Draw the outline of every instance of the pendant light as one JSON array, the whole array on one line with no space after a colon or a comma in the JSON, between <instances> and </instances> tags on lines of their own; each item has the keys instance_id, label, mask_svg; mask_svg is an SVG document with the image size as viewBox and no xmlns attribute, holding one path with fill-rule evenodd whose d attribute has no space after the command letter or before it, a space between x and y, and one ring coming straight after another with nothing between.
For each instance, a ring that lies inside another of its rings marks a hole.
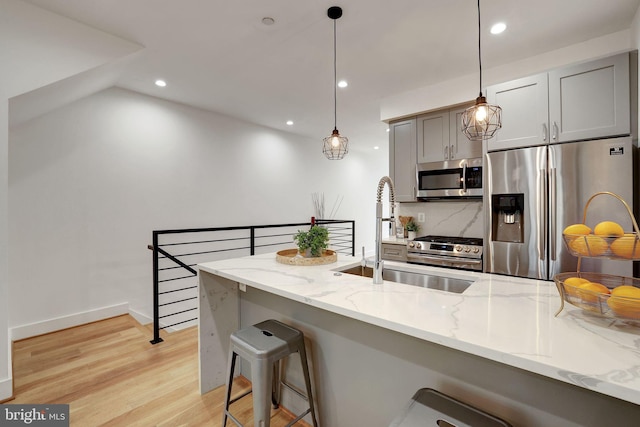
<instances>
[{"instance_id":1,"label":"pendant light","mask_svg":"<svg viewBox=\"0 0 640 427\"><path fill-rule=\"evenodd\" d=\"M481 51L481 39L480 0L478 0L478 51L480 83L480 91L479 95L476 99L475 105L466 109L462 116L462 131L470 141L479 141L492 138L497 130L501 128L501 107L488 104L485 97L482 92L482 74Z\"/></svg>"},{"instance_id":2,"label":"pendant light","mask_svg":"<svg viewBox=\"0 0 640 427\"><path fill-rule=\"evenodd\" d=\"M348 138L344 136L341 136L337 128L337 78L336 55L336 20L342 16L342 8L335 6L328 8L327 15L333 20L334 46L334 129L331 135L323 139L323 152L328 159L333 160L341 160L348 152Z\"/></svg>"}]
</instances>

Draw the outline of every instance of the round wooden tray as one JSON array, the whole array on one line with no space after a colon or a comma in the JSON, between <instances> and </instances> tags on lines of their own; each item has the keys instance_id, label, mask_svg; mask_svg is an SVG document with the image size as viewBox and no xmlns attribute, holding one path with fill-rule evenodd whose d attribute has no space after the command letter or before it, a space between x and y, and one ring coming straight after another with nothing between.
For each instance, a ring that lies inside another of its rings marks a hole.
<instances>
[{"instance_id":1,"label":"round wooden tray","mask_svg":"<svg viewBox=\"0 0 640 427\"><path fill-rule=\"evenodd\" d=\"M300 256L297 249L289 249L278 251L276 255L276 261L284 264L305 266L330 264L337 261L337 255L335 251L329 250L325 250L323 255L319 257L306 257Z\"/></svg>"}]
</instances>

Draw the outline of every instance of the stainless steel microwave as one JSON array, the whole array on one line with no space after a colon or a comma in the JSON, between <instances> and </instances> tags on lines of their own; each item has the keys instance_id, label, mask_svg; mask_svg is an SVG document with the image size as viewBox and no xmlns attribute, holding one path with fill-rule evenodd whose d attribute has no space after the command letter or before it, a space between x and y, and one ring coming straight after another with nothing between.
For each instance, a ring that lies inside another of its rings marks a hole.
<instances>
[{"instance_id":1,"label":"stainless steel microwave","mask_svg":"<svg viewBox=\"0 0 640 427\"><path fill-rule=\"evenodd\" d=\"M482 170L483 158L472 158L438 162L422 163L417 165L416 171L417 183L417 198L421 200L455 198L481 198L483 194L482 183Z\"/></svg>"}]
</instances>

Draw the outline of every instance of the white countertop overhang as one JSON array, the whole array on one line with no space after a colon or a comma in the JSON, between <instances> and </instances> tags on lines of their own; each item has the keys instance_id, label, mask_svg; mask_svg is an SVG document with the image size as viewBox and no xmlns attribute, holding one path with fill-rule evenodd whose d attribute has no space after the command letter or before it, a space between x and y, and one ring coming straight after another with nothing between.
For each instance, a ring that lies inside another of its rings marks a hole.
<instances>
[{"instance_id":1,"label":"white countertop overhang","mask_svg":"<svg viewBox=\"0 0 640 427\"><path fill-rule=\"evenodd\" d=\"M640 326L590 315L567 303L563 312L554 318L561 302L554 282L469 272L385 261L386 267L475 281L463 294L452 293L386 281L374 286L372 279L348 274L335 274L339 270L360 265L360 259L339 254L337 263L317 266L298 266L279 264L273 253L198 264L200 270L289 299L401 333L571 384L640 405Z\"/></svg>"}]
</instances>

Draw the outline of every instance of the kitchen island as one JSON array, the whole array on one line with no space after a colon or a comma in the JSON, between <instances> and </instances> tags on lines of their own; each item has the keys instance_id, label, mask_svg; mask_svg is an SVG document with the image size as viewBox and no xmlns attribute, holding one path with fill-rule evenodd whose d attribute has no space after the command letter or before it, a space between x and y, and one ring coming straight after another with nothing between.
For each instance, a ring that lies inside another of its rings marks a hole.
<instances>
[{"instance_id":1,"label":"kitchen island","mask_svg":"<svg viewBox=\"0 0 640 427\"><path fill-rule=\"evenodd\" d=\"M561 304L555 284L550 282L403 264L402 269L469 280L474 282L462 295L385 281L382 285L373 285L372 279L337 272L360 263L360 259L340 255L336 263L320 266L295 266L276 263L275 253L200 264L200 359L201 393L224 384L230 332L268 318L276 318L302 330L309 339L321 424L325 426L387 426L419 388L430 387L485 410L518 426L637 426L640 422L640 326L593 317L570 305L558 316L553 316ZM386 261L386 267L401 265Z\"/></svg>"}]
</instances>

